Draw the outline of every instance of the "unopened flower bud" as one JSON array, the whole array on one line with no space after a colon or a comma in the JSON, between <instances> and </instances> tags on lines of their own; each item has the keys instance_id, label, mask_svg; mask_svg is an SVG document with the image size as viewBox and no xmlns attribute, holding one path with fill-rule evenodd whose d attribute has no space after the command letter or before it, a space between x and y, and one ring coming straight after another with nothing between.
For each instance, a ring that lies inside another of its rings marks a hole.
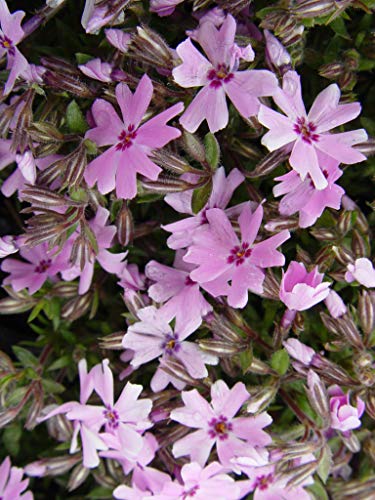
<instances>
[{"instance_id":1,"label":"unopened flower bud","mask_svg":"<svg viewBox=\"0 0 375 500\"><path fill-rule=\"evenodd\" d=\"M25 472L28 476L35 477L58 476L64 474L80 461L81 457L78 455L66 455L59 457L54 457L44 458L36 461L29 464L24 468Z\"/></svg>"},{"instance_id":2,"label":"unopened flower bud","mask_svg":"<svg viewBox=\"0 0 375 500\"><path fill-rule=\"evenodd\" d=\"M129 288L127 288L126 290L125 288L123 299L126 306L131 314L136 318L137 318L137 314L139 310L143 308L147 305L143 298L142 294Z\"/></svg>"},{"instance_id":3,"label":"unopened flower bud","mask_svg":"<svg viewBox=\"0 0 375 500\"><path fill-rule=\"evenodd\" d=\"M351 247L355 258L367 257L368 253L368 245L365 239L357 229L353 229L352 236L352 242Z\"/></svg>"},{"instance_id":4,"label":"unopened flower bud","mask_svg":"<svg viewBox=\"0 0 375 500\"><path fill-rule=\"evenodd\" d=\"M35 306L39 299L33 299L30 297L29 299L21 298L17 298L7 297L0 300L0 315L10 315L23 313L31 309Z\"/></svg>"},{"instance_id":5,"label":"unopened flower bud","mask_svg":"<svg viewBox=\"0 0 375 500\"><path fill-rule=\"evenodd\" d=\"M131 43L128 49L128 55L138 61L142 61L160 70L167 70L169 74L174 67L172 51L171 50L161 36L150 28L144 25L137 27L137 34L133 36Z\"/></svg>"},{"instance_id":6,"label":"unopened flower bud","mask_svg":"<svg viewBox=\"0 0 375 500\"><path fill-rule=\"evenodd\" d=\"M169 177L160 175L157 181L142 181L142 186L145 191L154 193L159 194L166 194L171 193L182 192L194 188L195 186L181 179L177 178Z\"/></svg>"},{"instance_id":7,"label":"unopened flower bud","mask_svg":"<svg viewBox=\"0 0 375 500\"><path fill-rule=\"evenodd\" d=\"M286 218L279 217L279 218L271 220L270 220L266 223L264 227L267 231L272 232L279 232L285 229L292 230L296 230L299 226L298 219L292 217Z\"/></svg>"},{"instance_id":8,"label":"unopened flower bud","mask_svg":"<svg viewBox=\"0 0 375 500\"><path fill-rule=\"evenodd\" d=\"M48 70L43 74L43 80L46 85L55 89L59 91L65 91L82 98L92 99L96 97L96 93L86 84L81 79L79 76L75 76L64 73L58 73Z\"/></svg>"},{"instance_id":9,"label":"unopened flower bud","mask_svg":"<svg viewBox=\"0 0 375 500\"><path fill-rule=\"evenodd\" d=\"M358 314L362 329L368 338L374 328L375 318L375 306L374 301L370 292L364 289L361 294L358 301Z\"/></svg>"},{"instance_id":10,"label":"unopened flower bud","mask_svg":"<svg viewBox=\"0 0 375 500\"><path fill-rule=\"evenodd\" d=\"M287 152L287 148L283 148L278 150L268 153L256 166L254 170L245 174L249 178L253 178L265 176L269 174L288 158L290 153Z\"/></svg>"},{"instance_id":11,"label":"unopened flower bud","mask_svg":"<svg viewBox=\"0 0 375 500\"><path fill-rule=\"evenodd\" d=\"M342 441L347 448L353 453L357 453L360 451L361 447L359 440L353 432L349 432L347 433L340 433L340 436Z\"/></svg>"},{"instance_id":12,"label":"unopened flower bud","mask_svg":"<svg viewBox=\"0 0 375 500\"><path fill-rule=\"evenodd\" d=\"M245 350L246 348L246 343L235 344L220 340L202 339L198 340L199 347L204 351L219 357L231 357Z\"/></svg>"},{"instance_id":13,"label":"unopened flower bud","mask_svg":"<svg viewBox=\"0 0 375 500\"><path fill-rule=\"evenodd\" d=\"M314 474L318 466L318 462L315 460L299 466L294 467L289 473L283 475L284 477L288 477L287 485L290 487L297 486L304 482L308 478L313 474Z\"/></svg>"},{"instance_id":14,"label":"unopened flower bud","mask_svg":"<svg viewBox=\"0 0 375 500\"><path fill-rule=\"evenodd\" d=\"M285 48L276 37L271 34L268 30L264 30L264 34L266 42L266 48L265 52L266 60L271 70L275 69L277 71L282 75L291 68L291 58L288 52Z\"/></svg>"},{"instance_id":15,"label":"unopened flower bud","mask_svg":"<svg viewBox=\"0 0 375 500\"><path fill-rule=\"evenodd\" d=\"M184 158L169 151L164 149L162 149L153 151L149 158L164 169L176 174L182 174L194 170Z\"/></svg>"},{"instance_id":16,"label":"unopened flower bud","mask_svg":"<svg viewBox=\"0 0 375 500\"><path fill-rule=\"evenodd\" d=\"M330 411L328 398L328 394L326 388L324 384L320 378L313 370L309 370L307 379L308 383L308 387L307 394L311 405L318 415L322 418L324 427L326 428L329 426L330 418Z\"/></svg>"},{"instance_id":17,"label":"unopened flower bud","mask_svg":"<svg viewBox=\"0 0 375 500\"><path fill-rule=\"evenodd\" d=\"M278 386L278 385L265 387L255 393L251 395L249 402L247 406L247 411L250 413L259 413L263 411L271 404L277 393Z\"/></svg>"},{"instance_id":18,"label":"unopened flower bud","mask_svg":"<svg viewBox=\"0 0 375 500\"><path fill-rule=\"evenodd\" d=\"M130 209L127 204L123 204L117 215L116 220L117 234L117 238L120 244L124 246L128 246L133 240L134 236L134 223L132 214Z\"/></svg>"},{"instance_id":19,"label":"unopened flower bud","mask_svg":"<svg viewBox=\"0 0 375 500\"><path fill-rule=\"evenodd\" d=\"M90 469L85 467L81 464L78 464L73 470L69 478L69 480L67 486L68 491L70 492L76 489L83 484L83 483L87 478L90 472Z\"/></svg>"},{"instance_id":20,"label":"unopened flower bud","mask_svg":"<svg viewBox=\"0 0 375 500\"><path fill-rule=\"evenodd\" d=\"M363 143L358 144L354 146L355 148L356 149L366 156L371 156L375 155L375 138L373 137L369 137L367 141Z\"/></svg>"},{"instance_id":21,"label":"unopened flower bud","mask_svg":"<svg viewBox=\"0 0 375 500\"><path fill-rule=\"evenodd\" d=\"M79 318L86 314L91 306L92 302L93 294L90 290L87 294L80 295L66 303L62 308L61 313L62 318L66 319L70 321L74 321Z\"/></svg>"},{"instance_id":22,"label":"unopened flower bud","mask_svg":"<svg viewBox=\"0 0 375 500\"><path fill-rule=\"evenodd\" d=\"M299 17L304 18L313 18L318 17L325 16L333 12L338 8L334 0L301 0L292 10L292 12Z\"/></svg>"},{"instance_id":23,"label":"unopened flower bud","mask_svg":"<svg viewBox=\"0 0 375 500\"><path fill-rule=\"evenodd\" d=\"M201 385L197 380L192 378L187 372L183 365L177 361L171 358L167 360L160 360L160 368L164 371L169 375L180 380L185 383L193 386L197 386Z\"/></svg>"},{"instance_id":24,"label":"unopened flower bud","mask_svg":"<svg viewBox=\"0 0 375 500\"><path fill-rule=\"evenodd\" d=\"M334 254L337 261L341 264L346 266L348 263L352 263L354 261L354 257L351 251L342 246L332 246L332 250Z\"/></svg>"},{"instance_id":25,"label":"unopened flower bud","mask_svg":"<svg viewBox=\"0 0 375 500\"><path fill-rule=\"evenodd\" d=\"M352 225L352 213L349 211L345 211L340 214L339 219L336 226L339 232L343 235L347 234L347 232L351 229Z\"/></svg>"},{"instance_id":26,"label":"unopened flower bud","mask_svg":"<svg viewBox=\"0 0 375 500\"><path fill-rule=\"evenodd\" d=\"M330 63L320 66L319 70L319 74L324 77L330 79L336 80L341 74L343 70L343 64L340 62L335 61Z\"/></svg>"}]
</instances>

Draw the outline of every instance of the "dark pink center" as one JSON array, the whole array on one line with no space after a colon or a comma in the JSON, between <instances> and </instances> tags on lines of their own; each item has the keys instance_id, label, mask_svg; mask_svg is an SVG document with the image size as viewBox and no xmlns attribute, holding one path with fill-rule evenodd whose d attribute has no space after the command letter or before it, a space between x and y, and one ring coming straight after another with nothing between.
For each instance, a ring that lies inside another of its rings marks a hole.
<instances>
[{"instance_id":1,"label":"dark pink center","mask_svg":"<svg viewBox=\"0 0 375 500\"><path fill-rule=\"evenodd\" d=\"M185 492L183 492L181 496L182 500L185 500L190 497L194 497L200 486L196 485L194 487L189 490Z\"/></svg>"},{"instance_id":2,"label":"dark pink center","mask_svg":"<svg viewBox=\"0 0 375 500\"><path fill-rule=\"evenodd\" d=\"M219 437L220 440L224 440L228 438L228 432L232 430L232 424L228 421L227 417L221 415L217 418L213 418L209 423L209 427L208 433L211 438Z\"/></svg>"},{"instance_id":3,"label":"dark pink center","mask_svg":"<svg viewBox=\"0 0 375 500\"><path fill-rule=\"evenodd\" d=\"M262 475L257 477L255 483L255 488L259 488L262 491L266 490L273 481L273 476L271 473L267 475Z\"/></svg>"},{"instance_id":4,"label":"dark pink center","mask_svg":"<svg viewBox=\"0 0 375 500\"><path fill-rule=\"evenodd\" d=\"M227 83L234 77L233 73L231 73L228 67L224 64L219 64L216 69L212 69L207 73L207 77L210 81L210 87L217 88L221 87L222 83Z\"/></svg>"},{"instance_id":5,"label":"dark pink center","mask_svg":"<svg viewBox=\"0 0 375 500\"><path fill-rule=\"evenodd\" d=\"M166 337L165 342L161 345L164 350L166 354L171 355L178 351L180 348L180 343L178 339L178 335L177 334L173 334L173 335L168 334Z\"/></svg>"},{"instance_id":6,"label":"dark pink center","mask_svg":"<svg viewBox=\"0 0 375 500\"><path fill-rule=\"evenodd\" d=\"M120 150L123 151L128 148L133 144L133 140L137 137L136 136L135 126L131 124L127 128L127 130L123 130L121 133L118 137L119 141L120 141L116 146L116 150Z\"/></svg>"},{"instance_id":7,"label":"dark pink center","mask_svg":"<svg viewBox=\"0 0 375 500\"><path fill-rule=\"evenodd\" d=\"M117 411L109 406L103 411L104 418L107 420L107 424L110 428L115 429L118 427L119 423L119 416Z\"/></svg>"},{"instance_id":8,"label":"dark pink center","mask_svg":"<svg viewBox=\"0 0 375 500\"><path fill-rule=\"evenodd\" d=\"M191 279L190 276L186 276L185 283L186 286L191 286L196 284L196 282Z\"/></svg>"},{"instance_id":9,"label":"dark pink center","mask_svg":"<svg viewBox=\"0 0 375 500\"><path fill-rule=\"evenodd\" d=\"M251 256L252 251L249 247L249 243L245 242L244 242L239 246L235 246L235 247L231 249L230 254L227 259L228 264L229 263L235 263L237 267L238 266L244 263L245 259Z\"/></svg>"},{"instance_id":10,"label":"dark pink center","mask_svg":"<svg viewBox=\"0 0 375 500\"><path fill-rule=\"evenodd\" d=\"M41 274L46 272L49 268L52 262L51 259L44 260L44 259L39 262L39 264L35 267L34 271Z\"/></svg>"},{"instance_id":11,"label":"dark pink center","mask_svg":"<svg viewBox=\"0 0 375 500\"><path fill-rule=\"evenodd\" d=\"M319 139L319 134L316 134L315 132L317 128L315 124L311 122L307 122L304 117L299 117L294 125L293 130L302 137L302 140L309 144L313 142L317 142Z\"/></svg>"}]
</instances>

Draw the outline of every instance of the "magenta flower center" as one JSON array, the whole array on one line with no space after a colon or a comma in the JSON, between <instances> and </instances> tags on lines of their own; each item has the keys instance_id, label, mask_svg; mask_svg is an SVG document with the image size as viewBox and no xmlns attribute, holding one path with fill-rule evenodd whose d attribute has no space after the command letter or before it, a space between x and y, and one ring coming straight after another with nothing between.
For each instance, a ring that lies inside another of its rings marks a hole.
<instances>
[{"instance_id":1,"label":"magenta flower center","mask_svg":"<svg viewBox=\"0 0 375 500\"><path fill-rule=\"evenodd\" d=\"M186 286L192 286L196 284L196 282L191 279L190 276L186 276L185 283Z\"/></svg>"},{"instance_id":2,"label":"magenta flower center","mask_svg":"<svg viewBox=\"0 0 375 500\"><path fill-rule=\"evenodd\" d=\"M171 355L175 352L176 352L180 349L180 345L177 334L173 334L173 335L168 334L165 341L162 346L162 347L166 353L167 354Z\"/></svg>"},{"instance_id":3,"label":"magenta flower center","mask_svg":"<svg viewBox=\"0 0 375 500\"><path fill-rule=\"evenodd\" d=\"M301 139L309 144L319 141L319 135L314 133L317 128L315 124L311 122L307 122L304 117L299 117L294 125L293 130L303 138Z\"/></svg>"},{"instance_id":4,"label":"magenta flower center","mask_svg":"<svg viewBox=\"0 0 375 500\"><path fill-rule=\"evenodd\" d=\"M271 472L270 474L266 475L257 476L255 484L255 488L259 488L262 491L266 490L273 481L273 476Z\"/></svg>"},{"instance_id":5,"label":"magenta flower center","mask_svg":"<svg viewBox=\"0 0 375 500\"><path fill-rule=\"evenodd\" d=\"M217 88L221 87L222 83L227 83L234 77L233 73L231 73L228 67L224 64L219 64L216 69L212 69L207 73L207 77L210 81L210 87Z\"/></svg>"},{"instance_id":6,"label":"magenta flower center","mask_svg":"<svg viewBox=\"0 0 375 500\"><path fill-rule=\"evenodd\" d=\"M194 497L200 486L196 485L195 486L186 492L183 492L181 496L182 500L185 500L190 497Z\"/></svg>"},{"instance_id":7,"label":"magenta flower center","mask_svg":"<svg viewBox=\"0 0 375 500\"><path fill-rule=\"evenodd\" d=\"M115 429L118 427L119 423L119 416L117 411L109 406L103 411L104 418L107 420L107 424L110 428Z\"/></svg>"},{"instance_id":8,"label":"magenta flower center","mask_svg":"<svg viewBox=\"0 0 375 500\"><path fill-rule=\"evenodd\" d=\"M219 437L220 440L225 440L228 436L228 432L232 430L232 424L228 421L227 417L221 415L217 418L213 418L209 423L209 427L208 433L211 438Z\"/></svg>"},{"instance_id":9,"label":"magenta flower center","mask_svg":"<svg viewBox=\"0 0 375 500\"><path fill-rule=\"evenodd\" d=\"M41 274L46 272L49 268L50 267L52 262L51 259L47 259L47 260L42 259L39 263L35 268L34 271Z\"/></svg>"},{"instance_id":10,"label":"magenta flower center","mask_svg":"<svg viewBox=\"0 0 375 500\"><path fill-rule=\"evenodd\" d=\"M119 136L118 137L118 138L120 142L116 145L116 150L120 150L123 151L128 148L133 144L133 140L135 139L137 134L136 133L134 124L130 124L127 128L127 130L123 130Z\"/></svg>"},{"instance_id":11,"label":"magenta flower center","mask_svg":"<svg viewBox=\"0 0 375 500\"><path fill-rule=\"evenodd\" d=\"M250 247L249 243L245 242L244 242L239 246L235 246L235 247L231 249L230 254L227 259L228 264L229 263L235 263L237 267L238 266L244 263L245 259L251 256L252 250L248 247Z\"/></svg>"}]
</instances>

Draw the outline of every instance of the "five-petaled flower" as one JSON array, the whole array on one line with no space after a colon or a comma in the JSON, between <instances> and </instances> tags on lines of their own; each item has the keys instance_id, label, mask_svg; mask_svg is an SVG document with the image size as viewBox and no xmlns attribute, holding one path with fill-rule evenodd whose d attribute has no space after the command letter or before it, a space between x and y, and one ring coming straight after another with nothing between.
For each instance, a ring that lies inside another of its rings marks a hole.
<instances>
[{"instance_id":1,"label":"five-petaled flower","mask_svg":"<svg viewBox=\"0 0 375 500\"><path fill-rule=\"evenodd\" d=\"M130 199L135 197L137 193L136 177L138 173L152 180L156 180L161 170L149 157L152 150L161 148L182 134L179 129L166 125L167 122L181 112L183 108L182 103L177 103L141 125L140 124L151 101L153 90L152 82L148 76L143 75L134 94L130 90L126 84L120 82L116 87L116 97L122 113L122 121L113 107L109 102L99 98L93 103L92 112L96 127L86 132L86 137L94 141L99 147L111 145L111 147L91 162L86 169L85 178L90 187L97 183L99 191L103 194L107 194L116 188L116 194L118 198Z\"/></svg>"}]
</instances>

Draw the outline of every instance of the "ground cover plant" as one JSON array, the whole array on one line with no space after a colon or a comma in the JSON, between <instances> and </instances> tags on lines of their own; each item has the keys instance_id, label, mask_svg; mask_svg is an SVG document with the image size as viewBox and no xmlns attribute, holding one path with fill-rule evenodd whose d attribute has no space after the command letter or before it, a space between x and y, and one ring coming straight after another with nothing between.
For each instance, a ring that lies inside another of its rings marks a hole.
<instances>
[{"instance_id":1,"label":"ground cover plant","mask_svg":"<svg viewBox=\"0 0 375 500\"><path fill-rule=\"evenodd\" d=\"M371 499L375 489L375 331L375 273L373 257L375 118L373 76L375 53L372 0L149 0L19 0L0 0L0 228L1 288L0 371L0 500L31 499L175 499L256 500Z\"/></svg>"}]
</instances>

